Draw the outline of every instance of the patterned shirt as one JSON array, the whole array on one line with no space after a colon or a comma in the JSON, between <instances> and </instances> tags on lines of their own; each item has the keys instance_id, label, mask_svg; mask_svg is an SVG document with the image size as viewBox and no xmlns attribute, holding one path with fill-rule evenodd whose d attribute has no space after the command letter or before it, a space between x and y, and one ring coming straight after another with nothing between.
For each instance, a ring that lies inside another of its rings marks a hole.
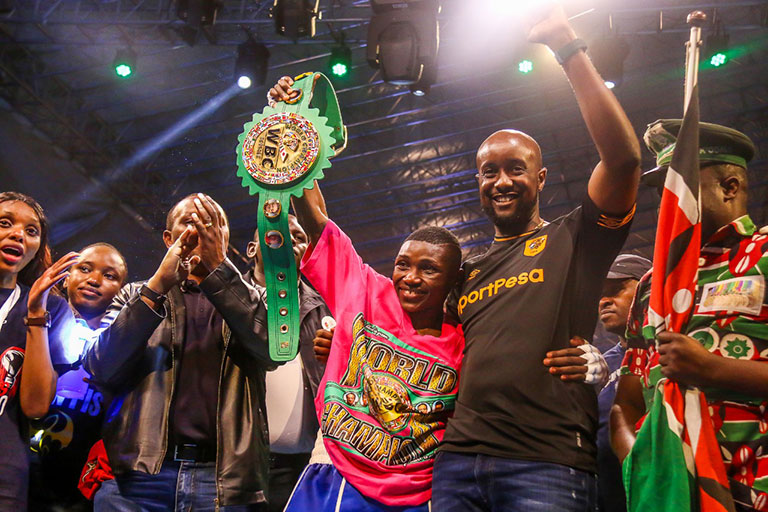
<instances>
[{"instance_id":1,"label":"patterned shirt","mask_svg":"<svg viewBox=\"0 0 768 512\"><path fill-rule=\"evenodd\" d=\"M745 215L718 230L701 250L699 265L695 310L685 333L697 340L708 350L717 356L745 360L768 361L768 304L765 292L765 276L768 272L768 236L759 234L749 216ZM703 387L712 420L734 496L737 501L751 506L757 501L766 500L768 489L768 400L728 390ZM640 376L647 411L649 409L655 387L662 377L653 327L649 325L647 316L651 285L650 271L638 285L627 328L628 349L622 365L622 373Z\"/></svg>"}]
</instances>

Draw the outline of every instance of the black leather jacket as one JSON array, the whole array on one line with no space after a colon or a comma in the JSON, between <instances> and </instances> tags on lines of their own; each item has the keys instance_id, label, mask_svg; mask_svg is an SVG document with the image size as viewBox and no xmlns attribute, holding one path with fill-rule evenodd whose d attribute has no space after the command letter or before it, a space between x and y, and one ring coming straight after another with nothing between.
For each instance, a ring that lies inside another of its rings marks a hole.
<instances>
[{"instance_id":1,"label":"black leather jacket","mask_svg":"<svg viewBox=\"0 0 768 512\"><path fill-rule=\"evenodd\" d=\"M134 283L125 286L115 298L111 308L120 310L115 320L86 355L85 366L96 384L115 394L104 427L104 439L110 463L116 475L134 470L157 475L165 458L167 449L169 411L176 379L175 370L180 356L185 325L184 301L178 286L168 292L162 316L142 302L138 293L142 283ZM265 403L265 370L277 365L269 357L267 334L266 316L256 290L247 284L232 263L227 260L201 282L200 287L223 318L224 351L218 391L216 477L218 506L238 505L265 501L269 455Z\"/></svg>"}]
</instances>

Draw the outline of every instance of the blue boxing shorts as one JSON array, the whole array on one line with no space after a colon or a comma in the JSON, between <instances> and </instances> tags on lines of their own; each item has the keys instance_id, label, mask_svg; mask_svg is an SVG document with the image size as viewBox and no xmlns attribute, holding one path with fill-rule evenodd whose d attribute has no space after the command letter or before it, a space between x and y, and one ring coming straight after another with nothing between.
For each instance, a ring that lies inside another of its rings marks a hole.
<instances>
[{"instance_id":1,"label":"blue boxing shorts","mask_svg":"<svg viewBox=\"0 0 768 512\"><path fill-rule=\"evenodd\" d=\"M346 480L331 464L313 463L307 466L300 477L283 512L431 512L430 501L417 506L388 506L363 495L350 484Z\"/></svg>"}]
</instances>

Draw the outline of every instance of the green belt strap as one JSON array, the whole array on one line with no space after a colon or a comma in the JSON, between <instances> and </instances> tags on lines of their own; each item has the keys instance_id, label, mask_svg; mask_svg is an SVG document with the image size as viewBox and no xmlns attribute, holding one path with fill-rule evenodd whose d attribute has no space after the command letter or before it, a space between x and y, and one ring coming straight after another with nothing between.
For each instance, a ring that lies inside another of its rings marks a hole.
<instances>
[{"instance_id":1,"label":"green belt strap","mask_svg":"<svg viewBox=\"0 0 768 512\"><path fill-rule=\"evenodd\" d=\"M301 197L304 190L314 187L314 181L324 178L324 169L329 168L331 159L346 148L347 135L334 89L327 77L320 73L306 73L296 78L293 88L301 92L293 102L280 102L274 107L265 107L261 114L254 114L252 121L244 125L244 132L238 137L239 143L237 149L238 175L251 195L259 193L258 229L266 279L270 357L276 361L292 360L298 352L300 319L299 312L298 276L288 224L288 214L291 196Z\"/></svg>"}]
</instances>

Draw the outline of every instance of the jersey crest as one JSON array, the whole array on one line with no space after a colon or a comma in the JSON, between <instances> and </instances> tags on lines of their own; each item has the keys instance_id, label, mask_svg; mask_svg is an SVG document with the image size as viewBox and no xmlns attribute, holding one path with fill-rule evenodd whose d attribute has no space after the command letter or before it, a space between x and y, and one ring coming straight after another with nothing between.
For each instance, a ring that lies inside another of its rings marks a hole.
<instances>
[{"instance_id":1,"label":"jersey crest","mask_svg":"<svg viewBox=\"0 0 768 512\"><path fill-rule=\"evenodd\" d=\"M543 251L546 246L547 235L542 235L544 236L537 237L530 240L525 243L524 254L526 256L534 256L538 254Z\"/></svg>"}]
</instances>

